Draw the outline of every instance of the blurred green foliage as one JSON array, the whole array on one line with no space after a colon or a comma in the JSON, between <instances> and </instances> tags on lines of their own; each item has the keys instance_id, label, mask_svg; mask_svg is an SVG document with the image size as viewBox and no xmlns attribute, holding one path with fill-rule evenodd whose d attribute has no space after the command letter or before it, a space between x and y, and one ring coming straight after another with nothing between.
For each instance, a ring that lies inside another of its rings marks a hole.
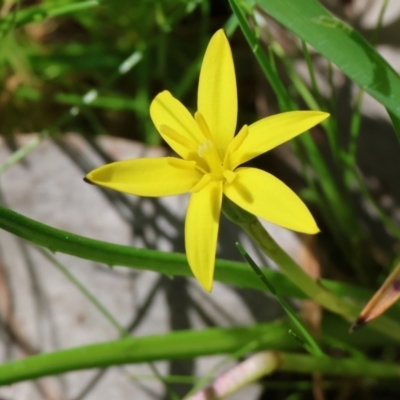
<instances>
[{"instance_id":1,"label":"blurred green foliage","mask_svg":"<svg viewBox=\"0 0 400 400\"><path fill-rule=\"evenodd\" d=\"M208 1L166 0L133 2L128 0L100 1L49 0L45 1L4 1L0 11L3 16L1 26L0 79L1 83L0 106L2 117L0 124L0 133L7 135L17 132L39 131L52 125L72 106L79 106L79 115L62 128L87 133L106 133L134 138L150 144L158 144L160 140L148 117L149 104L154 95L164 89L172 90L177 97L184 98L196 80L203 50L208 40L207 27L209 21L210 5Z\"/></svg>"}]
</instances>

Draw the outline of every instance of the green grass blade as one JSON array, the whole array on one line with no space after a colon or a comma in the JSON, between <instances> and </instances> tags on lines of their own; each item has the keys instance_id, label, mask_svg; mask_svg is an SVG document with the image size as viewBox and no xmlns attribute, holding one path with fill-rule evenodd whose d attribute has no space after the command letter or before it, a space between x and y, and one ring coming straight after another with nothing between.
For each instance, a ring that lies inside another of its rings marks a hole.
<instances>
[{"instance_id":1,"label":"green grass blade","mask_svg":"<svg viewBox=\"0 0 400 400\"><path fill-rule=\"evenodd\" d=\"M346 184L351 188L352 180L352 174L356 166L357 147L358 149L357 143L360 132L362 116L361 113L361 106L363 99L363 91L359 90L355 98L354 107L351 117L350 126L350 133L349 142L347 148L347 152L343 152L342 157L346 162L347 166L346 173ZM377 22L371 38L371 44L375 46L376 44L379 33L382 26L383 17L388 4L388 0L384 0L382 3Z\"/></svg>"},{"instance_id":2,"label":"green grass blade","mask_svg":"<svg viewBox=\"0 0 400 400\"><path fill-rule=\"evenodd\" d=\"M266 348L279 350L284 349L289 350L300 347L293 341L287 339L287 327L279 323L270 323L250 327L225 329L221 328L214 328L201 331L182 331L168 334L138 338L127 338L99 344L90 345L38 355L0 365L0 385L4 385L48 375L53 375L65 372L91 368L98 368L119 365L164 360L191 359L199 356L221 354L229 354L236 351L252 341L259 341L258 349Z\"/></svg>"},{"instance_id":3,"label":"green grass blade","mask_svg":"<svg viewBox=\"0 0 400 400\"><path fill-rule=\"evenodd\" d=\"M0 228L30 242L47 248L54 253L58 252L106 264L110 266L117 265L139 269L146 269L172 276L192 276L185 254L175 253L166 253L155 250L142 249L95 240L51 227L17 213L0 205ZM222 260L216 260L215 279L225 283L258 290L265 290L265 286L254 275L245 263ZM372 291L352 285L328 280L321 280L322 284L329 290L341 297L351 297L363 303L371 297ZM263 269L264 274L274 287L278 288L282 295L304 299L304 294L289 279L279 272L268 269Z\"/></svg>"},{"instance_id":4,"label":"green grass blade","mask_svg":"<svg viewBox=\"0 0 400 400\"><path fill-rule=\"evenodd\" d=\"M397 138L400 143L400 118L392 112L388 110L387 109L390 118L393 125L394 130Z\"/></svg>"},{"instance_id":5,"label":"green grass blade","mask_svg":"<svg viewBox=\"0 0 400 400\"><path fill-rule=\"evenodd\" d=\"M13 383L66 372L92 368L99 368L117 365L140 363L152 361L190 359L200 356L220 354L230 354L245 346L249 342L258 341L259 345L256 350L266 349L291 351L300 348L296 341L287 339L287 329L285 325L274 322L243 328L213 328L201 331L181 331L168 334L136 338L127 338L109 342L89 345L33 356L23 359L13 361L0 365L0 385L8 385ZM373 362L358 357L339 359L282 353L281 370L300 372L322 371L328 373L338 375L353 375L398 378L400 368L397 364Z\"/></svg>"},{"instance_id":6,"label":"green grass blade","mask_svg":"<svg viewBox=\"0 0 400 400\"><path fill-rule=\"evenodd\" d=\"M0 33L6 32L9 28L10 23L14 18L14 29L31 23L37 23L47 18L60 16L69 14L91 8L96 7L100 5L100 1L96 0L88 0L90 1L70 2L50 2L37 6L32 6L18 12L16 16L11 15L4 18L0 23Z\"/></svg>"},{"instance_id":7,"label":"green grass blade","mask_svg":"<svg viewBox=\"0 0 400 400\"><path fill-rule=\"evenodd\" d=\"M192 276L185 254L167 253L153 250L141 249L94 240L68 232L56 229L23 216L7 208L0 206L0 228L38 245L48 248L51 252L59 252L90 260L100 262L112 266L117 265L155 271L170 276L176 275L181 276ZM216 279L223 282L264 291L264 287L244 263L218 260L216 264ZM286 295L298 297L304 297L303 293L281 274L271 271L268 276L272 283L279 288Z\"/></svg>"},{"instance_id":8,"label":"green grass blade","mask_svg":"<svg viewBox=\"0 0 400 400\"><path fill-rule=\"evenodd\" d=\"M281 111L287 111L293 109L293 103L289 97L285 87L277 75L276 71L260 45L258 38L256 37L248 24L245 13L241 6L239 5L237 0L229 0L230 5L237 18L237 19L245 37L264 74L267 78L276 95Z\"/></svg>"},{"instance_id":9,"label":"green grass blade","mask_svg":"<svg viewBox=\"0 0 400 400\"><path fill-rule=\"evenodd\" d=\"M331 375L348 376L372 376L376 378L386 378L397 379L400 373L400 367L395 363L375 362L358 358L345 358L339 359L324 357L315 357L299 354L280 354L280 363L279 370L303 373L318 372Z\"/></svg>"},{"instance_id":10,"label":"green grass blade","mask_svg":"<svg viewBox=\"0 0 400 400\"><path fill-rule=\"evenodd\" d=\"M305 348L312 354L316 356L324 356L325 354L321 349L318 344L303 325L291 307L281 295L277 292L272 284L268 280L254 261L246 251L239 243L235 243L239 251L258 277L275 297L291 320L302 336L305 342Z\"/></svg>"},{"instance_id":11,"label":"green grass blade","mask_svg":"<svg viewBox=\"0 0 400 400\"><path fill-rule=\"evenodd\" d=\"M164 253L159 251L135 248L91 239L68 232L56 229L23 216L0 205L0 228L38 245L45 247L54 252L60 252L82 258L103 263L112 266L117 265L154 271L170 276L192 276L184 254L172 253ZM259 290L265 290L265 287L249 269L246 264L242 263L224 260L216 260L215 279L228 284ZM321 284L338 296L357 299L364 301L373 294L355 286L331 281L321 280ZM305 298L304 294L287 278L280 273L266 269L262 271L271 283L284 295L300 298ZM393 319L383 316L376 322L372 322L370 327L400 341L398 334L398 323Z\"/></svg>"},{"instance_id":12,"label":"green grass blade","mask_svg":"<svg viewBox=\"0 0 400 400\"><path fill-rule=\"evenodd\" d=\"M400 119L400 80L398 75L394 70L359 33L343 22L335 18L318 1L266 0L258 0L258 4L270 15L290 30L297 36L311 45L324 56L335 64L341 71L382 104L396 117Z\"/></svg>"},{"instance_id":13,"label":"green grass blade","mask_svg":"<svg viewBox=\"0 0 400 400\"><path fill-rule=\"evenodd\" d=\"M351 237L358 237L359 233L358 224L350 207L343 207L343 197L342 190L335 185L335 181L311 136L307 133L304 133L297 138L306 151L308 159L312 167L316 172L319 178L318 182L321 186L323 193L324 200L335 215L329 224L338 224L341 230ZM289 94L276 72L269 59L264 52L260 44L258 39L250 27L247 21L245 12L239 0L229 0L230 6L237 17L241 28L261 68L277 97L279 106L281 111L286 111L293 110L298 108L289 96Z\"/></svg>"},{"instance_id":14,"label":"green grass blade","mask_svg":"<svg viewBox=\"0 0 400 400\"><path fill-rule=\"evenodd\" d=\"M22 159L27 156L30 152L37 148L38 145L48 136L47 132L43 132L30 141L24 146L15 151L7 160L0 165L0 175L13 165L17 163Z\"/></svg>"}]
</instances>

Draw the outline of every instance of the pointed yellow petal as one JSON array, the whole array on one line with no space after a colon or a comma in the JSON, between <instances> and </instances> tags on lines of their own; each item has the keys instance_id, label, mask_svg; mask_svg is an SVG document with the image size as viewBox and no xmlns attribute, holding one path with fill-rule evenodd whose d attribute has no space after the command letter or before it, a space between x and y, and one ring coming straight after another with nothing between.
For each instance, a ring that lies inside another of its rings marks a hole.
<instances>
[{"instance_id":1,"label":"pointed yellow petal","mask_svg":"<svg viewBox=\"0 0 400 400\"><path fill-rule=\"evenodd\" d=\"M272 175L258 169L242 167L235 170L236 178L231 184L227 184L224 189L224 194L232 201L247 211L266 220L289 229L296 231L312 234L319 232L318 228L313 217L308 209L301 199L288 187L281 181Z\"/></svg>"},{"instance_id":2,"label":"pointed yellow petal","mask_svg":"<svg viewBox=\"0 0 400 400\"><path fill-rule=\"evenodd\" d=\"M150 115L155 126L163 138L177 154L186 159L191 151L196 151L197 145L203 142L204 138L193 117L183 104L172 96L169 91L163 91L156 96L152 102L150 108Z\"/></svg>"},{"instance_id":3,"label":"pointed yellow petal","mask_svg":"<svg viewBox=\"0 0 400 400\"><path fill-rule=\"evenodd\" d=\"M185 224L185 244L188 262L194 275L206 291L210 292L212 288L214 271L217 242L222 196L222 184L219 182L212 182L202 189L202 190L191 195L187 212Z\"/></svg>"},{"instance_id":4,"label":"pointed yellow petal","mask_svg":"<svg viewBox=\"0 0 400 400\"><path fill-rule=\"evenodd\" d=\"M230 164L233 168L289 140L313 127L328 117L328 113L316 111L294 111L279 114L264 118L253 124L248 127L248 134L241 144L230 154ZM233 147L236 140L244 139L237 134L232 143Z\"/></svg>"},{"instance_id":5,"label":"pointed yellow petal","mask_svg":"<svg viewBox=\"0 0 400 400\"><path fill-rule=\"evenodd\" d=\"M236 81L233 61L230 46L223 30L219 30L212 37L207 48L203 61L200 74L198 94L198 110L203 116L214 139L214 141L221 159L223 159L228 145L235 133L237 117L237 96Z\"/></svg>"},{"instance_id":6,"label":"pointed yellow petal","mask_svg":"<svg viewBox=\"0 0 400 400\"><path fill-rule=\"evenodd\" d=\"M190 191L197 183L201 179L202 175L195 167L195 163L191 161L187 161L175 158L164 157L162 158L149 158L121 161L108 164L94 170L87 174L86 179L92 183L122 192L142 196L156 197L182 194Z\"/></svg>"}]
</instances>

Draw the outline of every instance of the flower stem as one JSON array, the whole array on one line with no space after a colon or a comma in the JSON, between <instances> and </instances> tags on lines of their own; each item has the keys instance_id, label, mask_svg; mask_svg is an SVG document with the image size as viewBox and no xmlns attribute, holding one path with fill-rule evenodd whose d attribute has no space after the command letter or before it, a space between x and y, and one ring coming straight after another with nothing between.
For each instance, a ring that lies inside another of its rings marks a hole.
<instances>
[{"instance_id":1,"label":"flower stem","mask_svg":"<svg viewBox=\"0 0 400 400\"><path fill-rule=\"evenodd\" d=\"M275 241L264 228L255 216L242 209L224 196L222 211L229 219L239 225L271 260L275 262L289 279L311 300L319 304L326 309L341 316L345 319L354 322L362 309L348 299L337 296L323 287L321 283L312 279ZM376 331L380 332L398 341L400 338L399 325L396 321L384 316L380 316L378 323L372 322L369 326Z\"/></svg>"},{"instance_id":2,"label":"flower stem","mask_svg":"<svg viewBox=\"0 0 400 400\"><path fill-rule=\"evenodd\" d=\"M268 257L274 261L291 281L296 284L307 297L329 310L344 317L345 319L352 320L358 315L359 308L353 304L336 296L327 290L318 282L313 279L283 250L270 235L255 216L242 209L228 199L224 197L223 207L223 211L226 216L241 227Z\"/></svg>"}]
</instances>

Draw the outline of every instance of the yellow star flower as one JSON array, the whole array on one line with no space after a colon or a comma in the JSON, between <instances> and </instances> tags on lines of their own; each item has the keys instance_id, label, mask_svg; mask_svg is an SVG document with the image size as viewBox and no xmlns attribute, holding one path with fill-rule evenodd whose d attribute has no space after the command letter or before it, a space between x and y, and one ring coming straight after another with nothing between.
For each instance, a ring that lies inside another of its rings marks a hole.
<instances>
[{"instance_id":1,"label":"yellow star flower","mask_svg":"<svg viewBox=\"0 0 400 400\"><path fill-rule=\"evenodd\" d=\"M85 179L95 184L134 195L156 197L191 193L185 223L185 244L188 262L194 275L206 291L211 291L213 279L220 213L223 195L250 213L288 229L311 234L320 231L306 206L298 196L282 182L268 173L258 169L238 166L309 129L328 117L328 113L313 111L296 111L270 116L248 126L244 126L235 137L237 118L237 93L234 66L230 46L222 29L214 34L207 48L201 68L198 92L198 110L194 116L176 99L167 91L158 94L151 104L150 113L153 122L162 137L181 158L169 157L138 159L115 162L91 171Z\"/></svg>"}]
</instances>

